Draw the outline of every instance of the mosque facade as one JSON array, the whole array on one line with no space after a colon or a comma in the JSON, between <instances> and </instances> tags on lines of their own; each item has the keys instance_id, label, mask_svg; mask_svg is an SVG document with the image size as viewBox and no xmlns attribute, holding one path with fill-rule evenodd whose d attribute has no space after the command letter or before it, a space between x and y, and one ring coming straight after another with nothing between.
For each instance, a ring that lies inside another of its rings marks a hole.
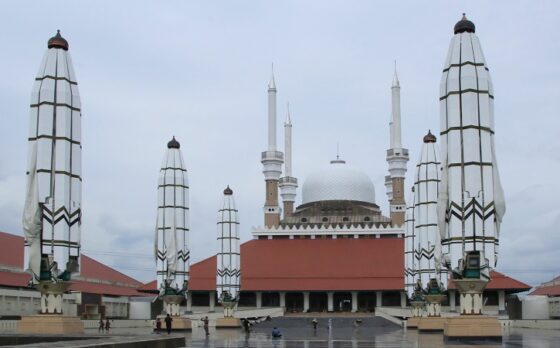
<instances>
[{"instance_id":1,"label":"mosque facade","mask_svg":"<svg viewBox=\"0 0 560 348\"><path fill-rule=\"evenodd\" d=\"M267 149L261 154L266 194L263 207L263 225L251 229L253 240L242 244L240 248L242 274L241 278L239 306L263 307L280 306L289 311L301 312L316 311L371 311L380 306L407 307L414 283L419 279L425 287L433 274L439 274L438 281L449 294L443 305L454 311L458 303L457 289L448 278L446 270L441 270L442 258L450 250L441 240L438 228L438 192L442 174L437 138L430 132L417 142L423 144L416 169L408 206L405 202L405 180L410 153L403 145L401 133L400 83L396 69L391 88L390 146L386 153L388 172L385 183L390 210L385 216L376 202L376 191L369 174L351 166L338 156L327 165L308 175L301 188L301 205L295 206L298 179L293 175L292 154L292 122L289 108L284 125L284 152L279 151L277 141L277 87L273 73L268 86L268 126ZM217 302L213 277L216 267L216 256L193 264L187 307L208 306L213 310ZM489 272L491 279L484 292L484 300L487 306L503 313L507 294L528 290L528 286L493 270ZM447 147L449 135L458 127L441 130ZM445 74L455 74L455 65L447 62ZM470 63L465 56L462 65L481 67L487 73L483 64ZM462 37L455 27L455 42ZM447 103L459 93L451 91ZM452 84L454 79L446 79L446 84Z\"/></svg>"}]
</instances>

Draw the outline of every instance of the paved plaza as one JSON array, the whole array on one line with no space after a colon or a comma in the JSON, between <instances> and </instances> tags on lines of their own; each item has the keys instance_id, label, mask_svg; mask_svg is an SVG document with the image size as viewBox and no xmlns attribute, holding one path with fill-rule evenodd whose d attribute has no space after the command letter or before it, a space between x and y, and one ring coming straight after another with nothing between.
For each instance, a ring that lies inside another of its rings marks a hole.
<instances>
[{"instance_id":1,"label":"paved plaza","mask_svg":"<svg viewBox=\"0 0 560 348\"><path fill-rule=\"evenodd\" d=\"M327 318L318 318L318 330L313 330L311 323L311 318L276 318L271 321L259 323L252 328L251 332L247 335L240 329L210 330L210 335L207 339L202 328L194 328L192 332L185 333L187 347L232 348L242 347L275 348L317 348L321 347L334 348L354 348L377 347L381 348L452 347L466 347L470 346L485 347L526 347L547 348L560 347L560 332L553 330L515 329L506 329L502 343L481 340L470 342L451 342L445 343L441 333L425 333L420 334L415 330L405 330L400 327L381 318L358 318L363 321L360 326L355 325L353 318L332 318L333 328L329 334ZM112 335L146 334L146 329L123 329L112 331ZM271 331L275 325L281 330L283 337L279 339L271 339ZM177 332L171 335L182 335ZM87 334L97 334L92 331Z\"/></svg>"}]
</instances>

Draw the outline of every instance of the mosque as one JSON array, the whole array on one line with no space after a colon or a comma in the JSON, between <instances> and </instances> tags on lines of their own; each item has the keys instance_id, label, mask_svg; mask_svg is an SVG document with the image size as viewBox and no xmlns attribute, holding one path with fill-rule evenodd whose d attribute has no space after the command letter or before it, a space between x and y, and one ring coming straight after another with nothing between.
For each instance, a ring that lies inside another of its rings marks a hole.
<instances>
[{"instance_id":1,"label":"mosque","mask_svg":"<svg viewBox=\"0 0 560 348\"><path fill-rule=\"evenodd\" d=\"M241 291L239 306L258 307L283 307L289 312L373 311L377 306L390 306L407 307L409 299L404 289L405 216L407 208L405 201L405 179L410 152L403 147L401 135L400 82L396 70L391 87L390 147L386 153L388 172L385 182L390 209L388 216L383 214L376 202L375 188L368 174L352 167L337 156L328 166L308 175L302 186L301 206L294 206L299 181L292 175L292 126L289 110L284 125L284 151L279 150L277 142L277 113L276 109L277 87L273 73L268 86L268 135L266 151L261 154L265 184L265 196L263 225L252 229L253 239L241 245ZM216 302L216 255L191 265L187 310L200 306L215 310ZM530 286L492 270L491 279L483 295L486 307L505 314L506 295L528 290ZM459 300L453 282L448 282L449 296L444 305L454 312ZM455 33L463 27L474 30L474 24L464 18L455 26ZM429 132L423 139L423 143L435 143L438 138Z\"/></svg>"},{"instance_id":2,"label":"mosque","mask_svg":"<svg viewBox=\"0 0 560 348\"><path fill-rule=\"evenodd\" d=\"M277 87L273 74L268 84L268 111L267 148L261 155L265 185L262 226L253 227L251 240L231 249L228 253L240 255L240 264L234 269L238 277L241 269L239 307L283 307L288 312L367 312L381 306L407 307L409 301L405 287L405 216L407 209L405 202L405 179L410 152L403 145L401 136L400 82L396 70L391 86L392 113L389 127L390 145L386 152L388 168L385 184L390 210L385 216L376 202L376 190L369 175L351 166L338 156L323 168L308 175L301 188L301 205L295 206L299 183L292 170L292 125L289 113L284 124L284 149L279 149L277 141ZM76 270L79 263L83 263L83 276L88 277L86 264L92 260L67 253L66 249L79 249L79 230L81 215L80 142L79 121L79 97L66 41L58 34L49 41L48 50L33 93L39 100L30 107L39 114L52 115L52 104L68 112L62 115L76 124L66 129L73 138L64 138L76 160L63 162L70 167L59 170L41 159L51 153L52 139L57 139L48 127L31 130L36 133L29 138L32 157L28 186L29 190L26 200L26 242L30 250L35 240L37 250L25 258L36 259L36 280L44 284L65 282L70 272ZM167 190L182 190L181 197L187 197L188 183L178 140L169 141L167 160L173 159L173 165L163 165L160 186L162 193L158 209L158 231L177 230L188 233L188 199L175 200L177 195L164 195ZM188 266L189 251L185 248L177 258L187 264L186 269L178 269L184 278L181 282L187 290L186 311L217 311L217 254ZM111 302L112 296L140 297L160 291L163 278L143 285L105 268L96 276L88 276L106 284L126 289L82 289L108 298L94 303ZM529 290L530 286L492 270L490 281L484 292L486 308L504 313L507 294ZM22 276L23 256L18 254L15 261L10 259L4 272L12 274L15 265L20 278L10 283L7 277L0 277L0 288L21 289L27 285ZM55 245L61 248L60 255L46 250L48 239L41 236L43 226L50 226L67 239L68 245ZM51 193L41 191L52 180L60 180L61 193L70 192L76 196L68 201L54 201L54 195L66 196L50 188ZM454 312L458 302L456 289L451 281L448 285L449 295L444 305ZM66 103L54 98L52 85L63 84L67 90L59 91ZM166 255L158 265L158 276L170 273L165 263ZM437 142L436 137L429 132L423 139L424 144ZM54 56L66 60L67 68L56 66ZM48 217L66 212L75 220ZM39 306L39 300L30 296L30 308ZM228 187L223 194L232 197L234 189ZM67 306L61 291L59 307ZM42 313L51 313L53 309L41 306ZM0 234L0 240L13 237ZM164 255L168 251L158 249L158 254ZM183 213L178 221L176 210ZM172 183L166 183L167 178L175 178ZM178 172L183 181L176 182ZM80 180L67 181L66 176ZM0 305L7 303L3 295ZM54 314L63 312L55 307ZM48 197L43 203L39 197Z\"/></svg>"}]
</instances>

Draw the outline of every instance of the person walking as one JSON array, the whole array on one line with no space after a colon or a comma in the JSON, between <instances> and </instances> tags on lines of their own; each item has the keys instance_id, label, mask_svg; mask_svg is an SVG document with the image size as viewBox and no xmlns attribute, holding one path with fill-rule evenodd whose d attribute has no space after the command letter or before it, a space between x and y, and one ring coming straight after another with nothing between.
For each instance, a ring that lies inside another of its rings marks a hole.
<instances>
[{"instance_id":1,"label":"person walking","mask_svg":"<svg viewBox=\"0 0 560 348\"><path fill-rule=\"evenodd\" d=\"M329 334L332 330L332 318L329 318L328 321L328 328Z\"/></svg>"},{"instance_id":2,"label":"person walking","mask_svg":"<svg viewBox=\"0 0 560 348\"><path fill-rule=\"evenodd\" d=\"M173 319L171 318L169 314L168 313L165 319L165 322L167 333L170 334L172 329L172 323Z\"/></svg>"},{"instance_id":3,"label":"person walking","mask_svg":"<svg viewBox=\"0 0 560 348\"><path fill-rule=\"evenodd\" d=\"M208 316L205 317L200 320L203 321L204 331L205 329L205 335L208 336L209 336L209 321Z\"/></svg>"},{"instance_id":4,"label":"person walking","mask_svg":"<svg viewBox=\"0 0 560 348\"><path fill-rule=\"evenodd\" d=\"M158 318L156 318L156 333L159 334L161 330L161 320L158 316Z\"/></svg>"},{"instance_id":5,"label":"person walking","mask_svg":"<svg viewBox=\"0 0 560 348\"><path fill-rule=\"evenodd\" d=\"M105 328L105 326L104 322L102 318L100 318L99 323L98 332L103 333Z\"/></svg>"},{"instance_id":6,"label":"person walking","mask_svg":"<svg viewBox=\"0 0 560 348\"><path fill-rule=\"evenodd\" d=\"M106 318L105 326L105 330L108 334L109 333L111 326L110 322L108 318Z\"/></svg>"},{"instance_id":7,"label":"person walking","mask_svg":"<svg viewBox=\"0 0 560 348\"><path fill-rule=\"evenodd\" d=\"M316 330L317 328L318 322L316 318L315 317L312 321L313 329Z\"/></svg>"}]
</instances>

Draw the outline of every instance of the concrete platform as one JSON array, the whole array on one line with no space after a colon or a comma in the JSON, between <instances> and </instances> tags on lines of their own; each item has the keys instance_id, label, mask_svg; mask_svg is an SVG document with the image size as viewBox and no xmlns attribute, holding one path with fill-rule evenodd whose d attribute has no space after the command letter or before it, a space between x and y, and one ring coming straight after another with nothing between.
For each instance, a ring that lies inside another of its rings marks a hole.
<instances>
[{"instance_id":1,"label":"concrete platform","mask_svg":"<svg viewBox=\"0 0 560 348\"><path fill-rule=\"evenodd\" d=\"M219 329L236 328L240 328L241 326L241 322L239 318L234 318L230 317L228 318L218 318L216 321L216 328Z\"/></svg>"},{"instance_id":2,"label":"concrete platform","mask_svg":"<svg viewBox=\"0 0 560 348\"><path fill-rule=\"evenodd\" d=\"M53 314L38 314L40 315L23 316L17 325L17 332L21 334L84 334L84 327L82 322L78 317Z\"/></svg>"},{"instance_id":3,"label":"concrete platform","mask_svg":"<svg viewBox=\"0 0 560 348\"><path fill-rule=\"evenodd\" d=\"M498 341L502 341L502 334L501 325L498 318L478 315L465 315L461 316L446 318L444 325L444 338L447 340L483 339L489 339Z\"/></svg>"},{"instance_id":4,"label":"concrete platform","mask_svg":"<svg viewBox=\"0 0 560 348\"><path fill-rule=\"evenodd\" d=\"M171 331L174 332L191 331L192 329L192 324L191 319L182 317L172 317L172 322ZM165 332L167 331L165 325L165 316L158 316L158 318L160 318L162 326L161 330L158 330L154 328L154 332Z\"/></svg>"},{"instance_id":5,"label":"concrete platform","mask_svg":"<svg viewBox=\"0 0 560 348\"><path fill-rule=\"evenodd\" d=\"M444 325L448 318L440 317L422 317L419 321L417 327L419 332L427 332L444 331Z\"/></svg>"},{"instance_id":6,"label":"concrete platform","mask_svg":"<svg viewBox=\"0 0 560 348\"><path fill-rule=\"evenodd\" d=\"M421 317L409 317L406 323L406 327L409 328L414 329L418 328L419 320L420 322Z\"/></svg>"}]
</instances>

